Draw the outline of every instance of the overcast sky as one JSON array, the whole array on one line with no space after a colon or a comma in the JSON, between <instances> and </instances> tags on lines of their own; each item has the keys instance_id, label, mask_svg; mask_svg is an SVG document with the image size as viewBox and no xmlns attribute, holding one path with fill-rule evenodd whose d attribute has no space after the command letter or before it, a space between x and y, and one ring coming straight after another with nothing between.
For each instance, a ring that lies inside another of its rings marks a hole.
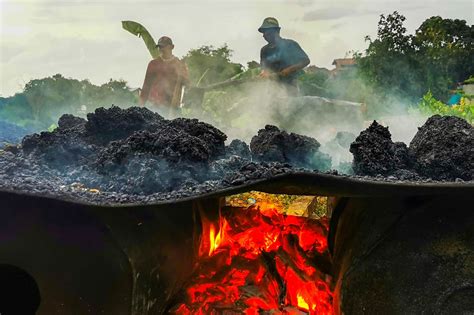
<instances>
[{"instance_id":1,"label":"overcast sky","mask_svg":"<svg viewBox=\"0 0 474 315\"><path fill-rule=\"evenodd\" d=\"M6 97L22 91L25 83L32 79L43 78L59 73L67 77L78 79L88 79L95 84L106 83L110 78L126 80L132 88L141 86L150 56L141 39L121 29L121 20L134 20L145 26L156 40L163 35L171 36L175 43L175 55L182 58L188 50L204 45L222 46L225 42L233 51L233 60L245 64L252 60L258 61L260 48L266 43L257 30L264 17L273 16L280 21L282 36L296 40L308 54L313 65L331 68L332 59L345 57L348 51L365 49L367 44L364 40L365 35L375 35L380 14L387 14L397 10L407 18L405 25L411 34L427 17L438 15L447 18L460 18L473 25L474 13L474 0L446 0L442 1L418 0L379 1L369 0L318 1L314 0L169 0L164 1L110 0L95 1L67 0L0 0L0 96Z\"/></svg>"}]
</instances>

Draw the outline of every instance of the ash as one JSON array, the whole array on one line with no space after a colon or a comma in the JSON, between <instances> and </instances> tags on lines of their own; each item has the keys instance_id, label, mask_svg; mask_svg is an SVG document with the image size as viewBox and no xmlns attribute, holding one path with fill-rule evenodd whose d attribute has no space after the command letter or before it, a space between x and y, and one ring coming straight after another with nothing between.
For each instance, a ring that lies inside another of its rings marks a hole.
<instances>
[{"instance_id":1,"label":"ash","mask_svg":"<svg viewBox=\"0 0 474 315\"><path fill-rule=\"evenodd\" d=\"M101 204L134 203L146 203L190 197L270 178L283 174L305 172L327 172L333 175L338 175L337 171L329 171L331 158L319 150L320 144L316 139L280 130L276 127L268 125L252 138L250 146L237 138L226 145L227 135L213 126L194 119L179 118L168 120L145 108L134 107L123 109L114 106L108 109L100 108L86 116L88 120L64 114L59 120L57 129L52 132L44 132L24 137L20 146L9 146L0 152L0 189L17 191ZM375 122L360 134L350 146L354 159L352 166L356 178L386 181L418 181L447 180L466 181L473 180L474 163L474 152L473 127L460 118L433 116L419 130L409 147L402 143L392 143L389 130Z\"/></svg>"}]
</instances>

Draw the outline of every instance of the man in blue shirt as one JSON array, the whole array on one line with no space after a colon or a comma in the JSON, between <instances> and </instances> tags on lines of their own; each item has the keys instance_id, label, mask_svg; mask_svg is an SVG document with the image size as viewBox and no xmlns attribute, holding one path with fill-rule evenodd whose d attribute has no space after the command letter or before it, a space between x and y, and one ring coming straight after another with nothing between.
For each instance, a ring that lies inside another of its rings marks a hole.
<instances>
[{"instance_id":1,"label":"man in blue shirt","mask_svg":"<svg viewBox=\"0 0 474 315\"><path fill-rule=\"evenodd\" d=\"M285 84L289 93L295 95L298 93L297 82L297 77L303 73L302 69L308 65L310 61L307 55L296 41L289 39L282 38L280 35L280 27L278 21L272 17L266 17L258 31L263 34L264 39L269 43L261 48L260 57L260 62L262 70L260 77L267 78L274 78Z\"/></svg>"}]
</instances>

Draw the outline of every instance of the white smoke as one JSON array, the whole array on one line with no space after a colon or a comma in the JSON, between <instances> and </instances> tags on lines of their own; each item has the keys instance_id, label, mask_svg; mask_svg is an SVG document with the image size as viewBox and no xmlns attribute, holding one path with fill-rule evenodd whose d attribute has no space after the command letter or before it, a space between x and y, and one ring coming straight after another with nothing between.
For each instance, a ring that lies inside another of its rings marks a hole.
<instances>
[{"instance_id":1,"label":"white smoke","mask_svg":"<svg viewBox=\"0 0 474 315\"><path fill-rule=\"evenodd\" d=\"M415 110L408 110L408 101L389 95L384 95L384 102L375 105L383 107L379 114L367 118L365 104L312 96L291 97L283 86L274 81L264 80L246 83L223 91L207 92L213 94L217 99L209 111L194 113L193 117L212 124L222 130L228 137L228 142L234 139L240 139L249 144L253 136L268 124L274 125L283 130L313 137L321 143L320 151L331 156L332 168L345 172L352 161L352 155L349 151L350 143L376 119L381 124L389 127L393 141L401 141L408 145L420 127L428 118ZM209 106L210 102L205 98L203 106ZM364 86L363 82L359 82L359 86Z\"/></svg>"}]
</instances>

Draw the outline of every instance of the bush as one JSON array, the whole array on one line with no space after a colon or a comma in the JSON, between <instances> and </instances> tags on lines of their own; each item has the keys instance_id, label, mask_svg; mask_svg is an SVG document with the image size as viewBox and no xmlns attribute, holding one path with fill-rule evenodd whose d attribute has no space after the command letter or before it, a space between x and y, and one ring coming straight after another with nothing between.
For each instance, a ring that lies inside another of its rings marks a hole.
<instances>
[{"instance_id":1,"label":"bush","mask_svg":"<svg viewBox=\"0 0 474 315\"><path fill-rule=\"evenodd\" d=\"M2 99L2 104L0 108L0 118L23 127L32 128L37 131L46 129L56 122L61 115L67 113L79 116L85 115L87 110L90 112L99 107L110 107L112 104L120 106L130 106L137 103L137 95L128 87L126 82L122 80L112 80L100 86L96 86L85 80L81 81L69 78L64 78L61 74L57 74L51 77L31 80L26 84L23 92L15 94L13 97Z\"/></svg>"},{"instance_id":2,"label":"bush","mask_svg":"<svg viewBox=\"0 0 474 315\"><path fill-rule=\"evenodd\" d=\"M455 116L463 118L467 121L472 124L474 123L474 105L469 101L467 97L462 97L459 105L449 106L438 100L433 97L431 91L428 91L422 98L420 102L417 107L422 113L430 116L436 114L444 116Z\"/></svg>"}]
</instances>

